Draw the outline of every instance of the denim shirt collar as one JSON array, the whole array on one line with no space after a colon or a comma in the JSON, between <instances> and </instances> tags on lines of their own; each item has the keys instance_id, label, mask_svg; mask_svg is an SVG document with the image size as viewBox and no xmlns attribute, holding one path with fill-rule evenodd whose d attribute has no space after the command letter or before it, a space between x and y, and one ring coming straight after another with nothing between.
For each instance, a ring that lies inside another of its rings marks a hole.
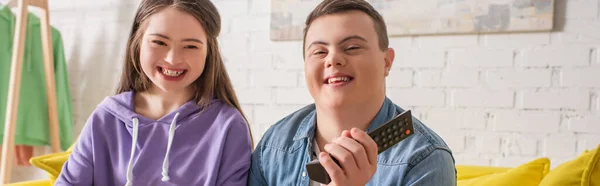
<instances>
[{"instance_id":1,"label":"denim shirt collar","mask_svg":"<svg viewBox=\"0 0 600 186\"><path fill-rule=\"evenodd\" d=\"M375 117L370 124L367 130L367 133L372 131L376 129L383 124L389 120L393 119L394 116L398 113L397 108L388 97L385 97L383 104L379 111ZM315 109L303 119L293 139L294 141L299 140L306 138L313 139L315 131L316 117L316 109Z\"/></svg>"}]
</instances>

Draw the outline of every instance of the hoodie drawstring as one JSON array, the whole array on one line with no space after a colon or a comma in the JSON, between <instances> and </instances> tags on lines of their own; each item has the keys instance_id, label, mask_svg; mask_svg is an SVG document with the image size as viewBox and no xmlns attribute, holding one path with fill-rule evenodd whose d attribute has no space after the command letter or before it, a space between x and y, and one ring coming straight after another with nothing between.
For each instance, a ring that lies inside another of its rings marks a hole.
<instances>
[{"instance_id":1,"label":"hoodie drawstring","mask_svg":"<svg viewBox=\"0 0 600 186\"><path fill-rule=\"evenodd\" d=\"M125 186L132 186L132 175L134 152L135 154L136 145L138 134L138 126L139 122L137 118L133 118L133 136L131 148L131 152L127 170L127 174L126 177L127 181Z\"/></svg>"},{"instance_id":2,"label":"hoodie drawstring","mask_svg":"<svg viewBox=\"0 0 600 186\"><path fill-rule=\"evenodd\" d=\"M172 143L175 133L175 131L176 121L180 113L178 112L177 112L172 121L170 125L168 138L167 147L164 160L163 159L162 174L162 181L169 181L170 179L169 174L168 176L169 170L169 163L168 159ZM127 181L125 186L132 186L132 178L133 160L136 147L135 148L136 144L138 135L138 128L139 122L137 118L133 118L133 132L132 147L128 166L127 171Z\"/></svg>"},{"instance_id":3,"label":"hoodie drawstring","mask_svg":"<svg viewBox=\"0 0 600 186\"><path fill-rule=\"evenodd\" d=\"M163 162L162 175L162 181L169 181L170 179L170 177L168 175L169 169L168 171L169 166L169 162L168 159L171 147L175 132L175 128L177 117L178 117L180 113L178 112L177 112L172 121L170 126L168 140L166 152L165 157Z\"/></svg>"}]
</instances>

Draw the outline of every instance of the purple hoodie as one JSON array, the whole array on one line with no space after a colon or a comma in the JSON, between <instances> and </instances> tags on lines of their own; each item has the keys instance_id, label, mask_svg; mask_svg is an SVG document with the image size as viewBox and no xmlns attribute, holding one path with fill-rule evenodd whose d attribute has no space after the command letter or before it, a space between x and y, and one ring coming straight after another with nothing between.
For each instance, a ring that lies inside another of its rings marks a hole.
<instances>
[{"instance_id":1,"label":"purple hoodie","mask_svg":"<svg viewBox=\"0 0 600 186\"><path fill-rule=\"evenodd\" d=\"M251 151L251 141L247 125L241 114L234 108L219 100L213 100L207 108L203 110L193 101L187 102L175 111L157 120L153 120L135 113L132 92L127 92L118 95L106 98L90 116L82 131L75 147L56 182L56 185L88 185L111 186L131 185L142 186L165 185L246 185L247 177L250 165Z\"/></svg>"}]
</instances>

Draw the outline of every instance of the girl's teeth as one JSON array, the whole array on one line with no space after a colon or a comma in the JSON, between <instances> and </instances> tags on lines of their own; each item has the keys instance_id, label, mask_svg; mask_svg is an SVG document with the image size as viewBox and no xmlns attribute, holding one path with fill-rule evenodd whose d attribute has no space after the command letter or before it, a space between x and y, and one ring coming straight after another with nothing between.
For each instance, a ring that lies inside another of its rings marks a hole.
<instances>
[{"instance_id":1,"label":"girl's teeth","mask_svg":"<svg viewBox=\"0 0 600 186\"><path fill-rule=\"evenodd\" d=\"M178 76L182 74L184 72L182 71L175 71L164 69L163 68L162 73L168 76Z\"/></svg>"}]
</instances>

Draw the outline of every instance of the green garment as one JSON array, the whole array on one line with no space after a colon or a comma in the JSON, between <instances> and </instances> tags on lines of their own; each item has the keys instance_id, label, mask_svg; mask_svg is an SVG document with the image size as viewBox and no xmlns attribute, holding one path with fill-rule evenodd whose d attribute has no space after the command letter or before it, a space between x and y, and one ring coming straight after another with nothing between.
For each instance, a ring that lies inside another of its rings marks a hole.
<instances>
[{"instance_id":1,"label":"green garment","mask_svg":"<svg viewBox=\"0 0 600 186\"><path fill-rule=\"evenodd\" d=\"M21 84L20 87L20 98L18 108L18 114L15 132L15 145L46 146L50 144L49 133L49 124L44 65L42 45L40 28L41 24L39 18L33 14L29 13L27 24L27 31L24 50ZM62 150L66 150L72 143L73 137L72 131L73 123L70 92L68 82L68 77L61 35L57 29L51 28L55 75L55 83L57 102L60 143ZM0 142L3 141L6 113L8 93L14 36L16 25L16 17L11 11L9 7L4 6L0 8Z\"/></svg>"}]
</instances>

